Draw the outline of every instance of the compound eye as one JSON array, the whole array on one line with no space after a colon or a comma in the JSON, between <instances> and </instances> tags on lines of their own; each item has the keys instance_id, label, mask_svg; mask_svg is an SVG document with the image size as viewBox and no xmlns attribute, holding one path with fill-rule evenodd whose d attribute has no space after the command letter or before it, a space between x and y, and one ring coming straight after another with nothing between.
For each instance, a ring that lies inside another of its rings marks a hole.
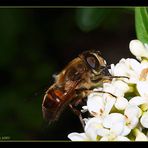
<instances>
[{"instance_id":1,"label":"compound eye","mask_svg":"<svg viewBox=\"0 0 148 148\"><path fill-rule=\"evenodd\" d=\"M98 69L100 66L99 62L96 57L92 56L88 56L86 59L87 62L90 67L94 69Z\"/></svg>"}]
</instances>

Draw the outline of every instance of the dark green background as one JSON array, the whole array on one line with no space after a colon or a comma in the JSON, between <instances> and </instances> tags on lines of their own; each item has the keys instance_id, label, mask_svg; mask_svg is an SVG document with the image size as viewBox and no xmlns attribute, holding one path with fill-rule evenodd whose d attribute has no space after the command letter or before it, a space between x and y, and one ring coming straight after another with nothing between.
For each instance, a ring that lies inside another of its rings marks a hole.
<instances>
[{"instance_id":1,"label":"dark green background","mask_svg":"<svg viewBox=\"0 0 148 148\"><path fill-rule=\"evenodd\" d=\"M0 137L8 136L12 140L68 140L67 135L72 132L83 132L78 118L73 114L68 107L57 122L49 127L47 123L45 123L42 117L41 105L44 94L47 88L52 84L53 80L52 75L57 73L71 60L81 52L87 49L96 49L100 50L108 63L109 64L118 62L122 58L132 57L129 51L129 41L136 38L134 20L134 13L132 9L128 8L105 8L107 9L95 8L90 10L77 8L0 8Z\"/></svg>"}]
</instances>

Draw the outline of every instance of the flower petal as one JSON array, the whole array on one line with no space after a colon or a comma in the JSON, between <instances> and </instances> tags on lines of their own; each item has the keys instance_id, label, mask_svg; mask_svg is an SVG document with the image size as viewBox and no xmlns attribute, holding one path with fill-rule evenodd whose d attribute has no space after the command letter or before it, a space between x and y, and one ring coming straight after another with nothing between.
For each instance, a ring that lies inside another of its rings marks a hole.
<instances>
[{"instance_id":1,"label":"flower petal","mask_svg":"<svg viewBox=\"0 0 148 148\"><path fill-rule=\"evenodd\" d=\"M128 76L128 72L127 74L128 70L128 68L125 64L125 59L122 59L118 62L120 63L118 63L114 66L112 66L110 72L111 70L111 74L112 72L114 76Z\"/></svg>"},{"instance_id":2,"label":"flower petal","mask_svg":"<svg viewBox=\"0 0 148 148\"><path fill-rule=\"evenodd\" d=\"M119 113L112 113L108 115L104 118L103 125L104 127L108 128L112 128L115 124L120 122L123 123L124 123L125 120L123 119L125 119L123 115Z\"/></svg>"},{"instance_id":3,"label":"flower petal","mask_svg":"<svg viewBox=\"0 0 148 148\"><path fill-rule=\"evenodd\" d=\"M131 128L127 127L129 126L124 126L123 131L122 130L121 136L126 136L131 132Z\"/></svg>"},{"instance_id":4,"label":"flower petal","mask_svg":"<svg viewBox=\"0 0 148 148\"><path fill-rule=\"evenodd\" d=\"M112 108L115 103L116 99L114 97L107 95L107 96L105 104L104 114L105 116L109 114Z\"/></svg>"},{"instance_id":5,"label":"flower petal","mask_svg":"<svg viewBox=\"0 0 148 148\"><path fill-rule=\"evenodd\" d=\"M97 133L98 135L103 137L104 136L108 136L110 131L109 130L104 128L101 128L97 130Z\"/></svg>"},{"instance_id":6,"label":"flower petal","mask_svg":"<svg viewBox=\"0 0 148 148\"><path fill-rule=\"evenodd\" d=\"M128 84L120 80L116 80L113 85L117 88L122 91L123 94L129 90L129 88ZM122 77L122 76L121 75L121 77Z\"/></svg>"},{"instance_id":7,"label":"flower petal","mask_svg":"<svg viewBox=\"0 0 148 148\"><path fill-rule=\"evenodd\" d=\"M79 133L73 132L75 133L70 133L68 136L69 139L73 141L88 141L89 140L85 133Z\"/></svg>"},{"instance_id":8,"label":"flower petal","mask_svg":"<svg viewBox=\"0 0 148 148\"><path fill-rule=\"evenodd\" d=\"M142 113L141 109L137 106L135 105L128 105L124 112L125 115L130 119L134 118L135 117L140 117Z\"/></svg>"},{"instance_id":9,"label":"flower petal","mask_svg":"<svg viewBox=\"0 0 148 148\"><path fill-rule=\"evenodd\" d=\"M95 113L98 115L101 115L104 110L104 106L103 97L102 97L97 93L92 93L92 94L88 96L87 105L87 107L90 113L95 116L96 115L92 113Z\"/></svg>"},{"instance_id":10,"label":"flower petal","mask_svg":"<svg viewBox=\"0 0 148 148\"><path fill-rule=\"evenodd\" d=\"M110 65L111 69L109 69L109 73L112 75L115 75L114 72L115 65L113 64Z\"/></svg>"},{"instance_id":11,"label":"flower petal","mask_svg":"<svg viewBox=\"0 0 148 148\"><path fill-rule=\"evenodd\" d=\"M119 80L115 80L117 79L111 81L113 82L110 83L104 83L103 86L103 91L107 92L111 92L110 93L115 95L116 96L122 96L123 97L125 92L128 91L129 87L127 84Z\"/></svg>"},{"instance_id":12,"label":"flower petal","mask_svg":"<svg viewBox=\"0 0 148 148\"><path fill-rule=\"evenodd\" d=\"M148 52L146 48L142 42L138 40L132 40L129 45L130 50L133 55L135 55L137 59L141 60L141 57L147 57L148 59Z\"/></svg>"},{"instance_id":13,"label":"flower petal","mask_svg":"<svg viewBox=\"0 0 148 148\"><path fill-rule=\"evenodd\" d=\"M124 127L124 122L120 121L121 122L117 122L113 124L111 128L111 132L118 136L119 134L120 136L122 132Z\"/></svg>"},{"instance_id":14,"label":"flower petal","mask_svg":"<svg viewBox=\"0 0 148 148\"><path fill-rule=\"evenodd\" d=\"M129 141L131 140L126 137L122 136L118 136L116 139L116 141Z\"/></svg>"},{"instance_id":15,"label":"flower petal","mask_svg":"<svg viewBox=\"0 0 148 148\"><path fill-rule=\"evenodd\" d=\"M127 60L129 63L130 69L134 71L136 75L139 75L141 71L142 68L140 63L136 60L131 58L128 58Z\"/></svg>"},{"instance_id":16,"label":"flower petal","mask_svg":"<svg viewBox=\"0 0 148 148\"><path fill-rule=\"evenodd\" d=\"M142 116L140 120L141 123L143 127L148 128L148 112L145 112Z\"/></svg>"},{"instance_id":17,"label":"flower petal","mask_svg":"<svg viewBox=\"0 0 148 148\"><path fill-rule=\"evenodd\" d=\"M115 107L119 110L124 110L128 104L128 100L126 98L122 97L118 97L116 103L115 102Z\"/></svg>"},{"instance_id":18,"label":"flower petal","mask_svg":"<svg viewBox=\"0 0 148 148\"><path fill-rule=\"evenodd\" d=\"M139 81L137 84L137 89L139 93L143 98L148 98L148 82L144 81ZM148 100L148 99L147 99L147 100Z\"/></svg>"},{"instance_id":19,"label":"flower petal","mask_svg":"<svg viewBox=\"0 0 148 148\"><path fill-rule=\"evenodd\" d=\"M136 117L134 117L130 120L130 124L127 126L131 129L134 129L137 125L139 121L140 120Z\"/></svg>"},{"instance_id":20,"label":"flower petal","mask_svg":"<svg viewBox=\"0 0 148 148\"><path fill-rule=\"evenodd\" d=\"M134 98L130 99L129 103L130 105L134 105L138 106L145 103L147 101L145 99L139 96L135 96L137 97L132 97Z\"/></svg>"},{"instance_id":21,"label":"flower petal","mask_svg":"<svg viewBox=\"0 0 148 148\"><path fill-rule=\"evenodd\" d=\"M85 128L85 132L87 136L88 137L90 137L88 138L94 141L98 140L97 139L97 130L100 128L102 128L102 124L101 126L102 122L101 119L97 118L93 117L95 118L92 118L88 121L87 122Z\"/></svg>"}]
</instances>

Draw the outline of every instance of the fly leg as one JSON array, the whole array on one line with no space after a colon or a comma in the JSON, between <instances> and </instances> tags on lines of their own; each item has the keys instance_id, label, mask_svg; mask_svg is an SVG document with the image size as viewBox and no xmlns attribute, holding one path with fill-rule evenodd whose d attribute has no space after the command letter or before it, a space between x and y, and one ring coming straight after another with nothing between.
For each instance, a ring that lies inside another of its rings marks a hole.
<instances>
[{"instance_id":1,"label":"fly leg","mask_svg":"<svg viewBox=\"0 0 148 148\"><path fill-rule=\"evenodd\" d=\"M70 109L75 113L73 114L76 114L79 118L80 121L83 128L84 130L85 125L80 111L75 108L72 104L69 104Z\"/></svg>"},{"instance_id":2,"label":"fly leg","mask_svg":"<svg viewBox=\"0 0 148 148\"><path fill-rule=\"evenodd\" d=\"M83 97L84 95L85 97L89 95L91 93L96 92L101 93L105 93L111 95L111 96L116 98L118 97L112 94L112 93L100 90L95 90L91 89L81 88L82 89L77 89L76 92L79 93L79 92L83 93ZM82 98L82 100L83 100L83 99ZM76 101L76 103L77 103L77 102Z\"/></svg>"}]
</instances>

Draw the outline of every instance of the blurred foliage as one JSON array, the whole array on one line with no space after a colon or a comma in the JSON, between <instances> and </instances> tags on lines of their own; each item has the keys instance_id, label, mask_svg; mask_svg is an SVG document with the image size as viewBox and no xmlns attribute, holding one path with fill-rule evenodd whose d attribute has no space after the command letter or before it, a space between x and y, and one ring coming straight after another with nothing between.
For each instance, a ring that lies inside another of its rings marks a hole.
<instances>
[{"instance_id":1,"label":"blurred foliage","mask_svg":"<svg viewBox=\"0 0 148 148\"><path fill-rule=\"evenodd\" d=\"M77 23L77 24L82 31L86 31L87 32L97 28L107 16L109 12L109 9L101 8L80 8L82 9L77 9L76 19Z\"/></svg>"},{"instance_id":2,"label":"blurred foliage","mask_svg":"<svg viewBox=\"0 0 148 148\"><path fill-rule=\"evenodd\" d=\"M11 140L35 140L68 140L67 136L70 132L77 131L81 132L82 130L79 120L73 113L66 109L59 121L50 127L43 121L41 107L42 100L45 92L50 85L54 82L52 76L54 74L58 73L68 62L82 51L91 48L95 48L101 50L109 62L116 62L124 55L128 56L128 44L131 39L135 38L134 25L134 13L133 8L66 8L50 8L46 9L30 8L1 8L0 11L0 78L0 116L1 120L0 125L0 138L3 136L9 136Z\"/></svg>"},{"instance_id":3,"label":"blurred foliage","mask_svg":"<svg viewBox=\"0 0 148 148\"><path fill-rule=\"evenodd\" d=\"M135 20L136 28L137 38L143 42L144 43L148 43L148 8L144 7L139 7L135 8Z\"/></svg>"},{"instance_id":4,"label":"blurred foliage","mask_svg":"<svg viewBox=\"0 0 148 148\"><path fill-rule=\"evenodd\" d=\"M119 19L120 21L119 16L117 19L116 17L116 22L114 18L121 14L122 12L122 11L127 13L128 12L132 12L133 14L134 8L129 8L131 7L127 8L129 7L122 9L118 10L115 12L119 14L114 14L114 9L110 8L106 9L107 8L95 8L92 7L88 8L81 8L76 10L76 22L78 26L82 31L87 32L91 31L98 28L103 22L104 20L106 24L107 23L108 28L113 22L114 24L112 25L117 26L115 23L119 24L118 23Z\"/></svg>"}]
</instances>

